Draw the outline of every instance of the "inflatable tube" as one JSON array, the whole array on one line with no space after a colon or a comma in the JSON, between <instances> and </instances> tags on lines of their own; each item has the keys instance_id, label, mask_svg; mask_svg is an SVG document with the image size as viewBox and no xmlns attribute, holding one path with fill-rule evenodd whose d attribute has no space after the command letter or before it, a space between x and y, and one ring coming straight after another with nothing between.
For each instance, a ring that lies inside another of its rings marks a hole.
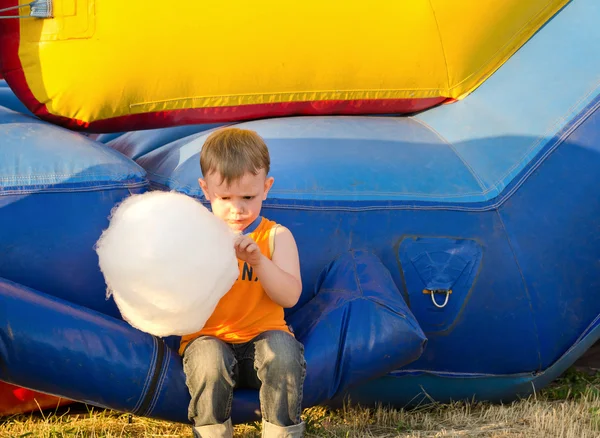
<instances>
[{"instance_id":1,"label":"inflatable tube","mask_svg":"<svg viewBox=\"0 0 600 438\"><path fill-rule=\"evenodd\" d=\"M103 276L99 270L97 256L93 248L101 233L108 225L108 217L115 204L130 194L144 191L148 184L143 169L114 150L77 134L30 117L0 107L0 135L2 150L0 167L0 276L22 284L114 316L120 315L114 302L106 300L106 288Z\"/></svg>"},{"instance_id":2,"label":"inflatable tube","mask_svg":"<svg viewBox=\"0 0 600 438\"><path fill-rule=\"evenodd\" d=\"M305 346L305 356L307 364L307 377L304 387L303 405L307 407L330 401L350 388L373 378L381 376L403 364L411 363L420 357L426 344L426 339L419 325L406 305L389 272L374 254L364 251L351 251L340 255L321 272L315 286L315 297L288 319L298 338Z\"/></svg>"},{"instance_id":3,"label":"inflatable tube","mask_svg":"<svg viewBox=\"0 0 600 438\"><path fill-rule=\"evenodd\" d=\"M0 322L0 378L5 381L99 406L156 418L186 422L189 397L179 355L161 340L134 329L124 322L46 295L5 280L0 280L1 317ZM307 373L304 388L304 407L322 403L371 378L382 375L419 357L425 344L425 337L387 271L375 255L363 252L354 252L342 256L323 272L315 299L298 311L292 323L305 347L307 363ZM233 409L234 422L245 422L255 419L258 411L258 391L236 391Z\"/></svg>"},{"instance_id":4,"label":"inflatable tube","mask_svg":"<svg viewBox=\"0 0 600 438\"><path fill-rule=\"evenodd\" d=\"M62 399L49 395L40 393L1 382L0 383L0 415L12 415L40 409L52 409L70 403L70 401ZM0 75L0 106L25 114L31 115L30 111L17 98Z\"/></svg>"},{"instance_id":5,"label":"inflatable tube","mask_svg":"<svg viewBox=\"0 0 600 438\"><path fill-rule=\"evenodd\" d=\"M115 139L124 134L124 133L120 132L118 133L97 134L93 134L89 137L94 139L94 140L105 144Z\"/></svg>"},{"instance_id":6,"label":"inflatable tube","mask_svg":"<svg viewBox=\"0 0 600 438\"><path fill-rule=\"evenodd\" d=\"M134 160L164 145L188 136L202 132L211 130L223 124L205 124L201 125L178 126L169 128L130 132L116 137L107 141L104 141L104 137L110 134L105 134L97 141L102 141L113 149Z\"/></svg>"},{"instance_id":7,"label":"inflatable tube","mask_svg":"<svg viewBox=\"0 0 600 438\"><path fill-rule=\"evenodd\" d=\"M4 277L41 288L48 292L117 316L118 312L114 303L105 299L105 284L102 276L98 275L97 258L92 246L107 223L107 217L115 203L132 192L139 192L146 183L141 169L108 149L75 134L0 107L0 146L4 149L0 167L0 249L2 256L0 271ZM64 405L71 401L0 383L0 415L9 415ZM28 113L9 88L0 86L0 104L11 105L13 109Z\"/></svg>"},{"instance_id":8,"label":"inflatable tube","mask_svg":"<svg viewBox=\"0 0 600 438\"><path fill-rule=\"evenodd\" d=\"M159 418L185 422L187 412L184 405L189 398L182 369L180 357L160 340L132 328L127 323L46 295L5 280L0 280L0 296L2 303L2 325L0 329L1 360L4 365L0 371L0 378L4 381L98 406L143 415L151 415ZM38 335L47 332L47 337Z\"/></svg>"},{"instance_id":9,"label":"inflatable tube","mask_svg":"<svg viewBox=\"0 0 600 438\"><path fill-rule=\"evenodd\" d=\"M337 114L412 113L467 94L483 82L569 0L462 0L458 1L436 0L378 1L324 2L315 0L286 4L272 0L250 3L244 1L173 4L158 2L149 7L119 0L103 0L101 7L91 0L44 0L30 10L25 0L5 0L3 7L23 5L19 14L38 18L0 19L1 72L22 101L38 117L75 129L103 132L156 128L181 124L226 122L271 116ZM48 15L42 6L51 6L51 19Z\"/></svg>"}]
</instances>

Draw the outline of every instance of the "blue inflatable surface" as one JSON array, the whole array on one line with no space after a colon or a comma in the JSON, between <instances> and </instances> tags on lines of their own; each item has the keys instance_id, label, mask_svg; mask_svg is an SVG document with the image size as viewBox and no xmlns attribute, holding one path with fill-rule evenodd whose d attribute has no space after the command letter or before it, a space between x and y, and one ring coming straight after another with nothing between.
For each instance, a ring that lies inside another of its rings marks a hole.
<instances>
[{"instance_id":1,"label":"blue inflatable surface","mask_svg":"<svg viewBox=\"0 0 600 438\"><path fill-rule=\"evenodd\" d=\"M0 277L40 290L112 316L120 316L114 302L106 300L104 279L98 268L98 260L93 247L103 229L108 226L108 217L115 204L130 194L144 191L148 186L144 170L118 153L81 135L47 124L35 118L0 107L0 253Z\"/></svg>"},{"instance_id":2,"label":"blue inflatable surface","mask_svg":"<svg viewBox=\"0 0 600 438\"><path fill-rule=\"evenodd\" d=\"M110 147L120 152L124 155L134 160L164 145L176 140L190 136L197 133L212 130L217 127L224 125L222 124L206 124L202 125L188 125L159 129L131 132L119 134L101 134L97 140L104 142Z\"/></svg>"},{"instance_id":3,"label":"blue inflatable surface","mask_svg":"<svg viewBox=\"0 0 600 438\"><path fill-rule=\"evenodd\" d=\"M0 357L5 365L0 371L2 380L99 406L164 419L185 422L189 400L181 360L175 348L171 349L161 340L138 331L121 321L7 281L0 279L0 298L4 315L0 323ZM373 254L353 251L335 260L321 276L318 299L298 311L291 322L304 345L307 368L304 403L308 406L321 403L340 395L352 386L388 372L419 357L425 344L425 337L385 268ZM246 422L256 419L258 391L241 390L233 407L234 422ZM56 362L53 367L45 364L49 362ZM51 335L39 336L49 330Z\"/></svg>"},{"instance_id":4,"label":"blue inflatable surface","mask_svg":"<svg viewBox=\"0 0 600 438\"><path fill-rule=\"evenodd\" d=\"M255 121L236 125L258 131L270 146L275 182L263 214L291 228L299 243L305 289L299 308L311 302L313 282L324 265L347 250L365 249L375 253L389 270L429 340L423 355L404 369L396 370L379 383L371 383L351 392L352 400L360 402L388 401L400 405L418 401L424 391L441 401L465 397L505 401L534 390L531 381L540 385L559 374L589 340L580 336L598 337L594 327L600 311L600 298L588 292L600 286L600 272L595 264L600 254L599 214L600 127L600 58L595 56L600 5L583 0L568 5L479 89L463 101L443 106L410 118L358 117L287 118ZM197 182L199 152L206 134L170 143L136 160L147 170L153 187L179 191L202 198Z\"/></svg>"},{"instance_id":5,"label":"blue inflatable surface","mask_svg":"<svg viewBox=\"0 0 600 438\"><path fill-rule=\"evenodd\" d=\"M300 303L286 315L305 347L308 367L304 404L339 403L347 396L361 404L384 402L400 406L421 402L426 395L440 401L468 398L505 402L544 386L574 362L600 335L600 270L600 183L600 60L598 56L600 5L594 0L572 1L474 93L462 101L409 117L307 117L268 119L235 125L257 131L269 144L274 185L262 214L291 228L299 246L304 287ZM105 145L8 110L0 110L0 138L10 139L0 162L0 248L5 255L0 262L0 297L4 314L0 328L0 380L115 409L186 422L187 395L179 359L164 341L140 333L117 319L114 304L104 299L104 285L93 250L111 208L127 195L147 189L175 190L203 199L198 184L200 150L209 133L204 125L118 135ZM239 390L234 399L234 421L254 420L258 407L257 391ZM55 330L46 336L43 327Z\"/></svg>"},{"instance_id":6,"label":"blue inflatable surface","mask_svg":"<svg viewBox=\"0 0 600 438\"><path fill-rule=\"evenodd\" d=\"M25 106L16 96L8 86L5 80L0 80L0 106L19 112L24 114L33 115Z\"/></svg>"}]
</instances>

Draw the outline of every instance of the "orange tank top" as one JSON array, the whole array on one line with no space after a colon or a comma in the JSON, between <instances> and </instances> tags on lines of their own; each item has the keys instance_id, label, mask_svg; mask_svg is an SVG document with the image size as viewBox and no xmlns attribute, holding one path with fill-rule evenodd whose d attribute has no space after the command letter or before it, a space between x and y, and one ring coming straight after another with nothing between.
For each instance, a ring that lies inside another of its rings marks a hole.
<instances>
[{"instance_id":1,"label":"orange tank top","mask_svg":"<svg viewBox=\"0 0 600 438\"><path fill-rule=\"evenodd\" d=\"M200 336L213 336L225 342L234 344L247 342L262 333L269 330L279 330L291 333L285 321L283 307L273 302L264 290L252 267L245 262L238 259L239 273L237 280L232 287L223 297L201 331L182 337L179 351L182 355L186 346L194 339ZM264 218L259 218L259 225L253 224L248 228L257 227L247 233L258 245L262 254L271 259L273 254L275 233L278 224Z\"/></svg>"}]
</instances>

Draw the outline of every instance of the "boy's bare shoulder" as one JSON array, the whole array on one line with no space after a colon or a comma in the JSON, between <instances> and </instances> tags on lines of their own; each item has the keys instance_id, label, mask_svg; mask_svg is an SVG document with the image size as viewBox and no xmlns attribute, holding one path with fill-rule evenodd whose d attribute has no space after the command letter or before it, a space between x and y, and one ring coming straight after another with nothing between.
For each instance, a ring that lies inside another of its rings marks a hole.
<instances>
[{"instance_id":1,"label":"boy's bare shoulder","mask_svg":"<svg viewBox=\"0 0 600 438\"><path fill-rule=\"evenodd\" d=\"M282 225L278 225L274 231L275 235L275 241L278 243L282 242L281 243L285 244L286 243L291 244L293 243L295 247L295 240L293 235L291 231L286 227Z\"/></svg>"},{"instance_id":2,"label":"boy's bare shoulder","mask_svg":"<svg viewBox=\"0 0 600 438\"><path fill-rule=\"evenodd\" d=\"M275 228L275 235L288 234L293 236L293 235L290 230L286 227L282 225L278 224Z\"/></svg>"},{"instance_id":3,"label":"boy's bare shoulder","mask_svg":"<svg viewBox=\"0 0 600 438\"><path fill-rule=\"evenodd\" d=\"M292 233L289 229L281 225L279 225L275 231L272 250L272 260L277 266L293 276L301 283L300 268L299 254L296 242Z\"/></svg>"},{"instance_id":4,"label":"boy's bare shoulder","mask_svg":"<svg viewBox=\"0 0 600 438\"><path fill-rule=\"evenodd\" d=\"M291 231L286 227L282 225L278 225L274 231L274 248L273 246L274 253L280 253L278 254L284 253L289 254L291 250L291 252L297 253L297 247L295 239Z\"/></svg>"}]
</instances>

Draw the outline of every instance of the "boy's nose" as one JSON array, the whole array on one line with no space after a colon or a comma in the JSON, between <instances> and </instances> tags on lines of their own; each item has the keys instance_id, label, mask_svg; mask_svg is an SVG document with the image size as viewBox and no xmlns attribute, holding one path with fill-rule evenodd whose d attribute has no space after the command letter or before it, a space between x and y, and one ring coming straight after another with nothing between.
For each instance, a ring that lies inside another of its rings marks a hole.
<instances>
[{"instance_id":1,"label":"boy's nose","mask_svg":"<svg viewBox=\"0 0 600 438\"><path fill-rule=\"evenodd\" d=\"M242 214L243 212L243 205L240 203L232 203L232 208L231 206L232 213L237 214Z\"/></svg>"}]
</instances>

